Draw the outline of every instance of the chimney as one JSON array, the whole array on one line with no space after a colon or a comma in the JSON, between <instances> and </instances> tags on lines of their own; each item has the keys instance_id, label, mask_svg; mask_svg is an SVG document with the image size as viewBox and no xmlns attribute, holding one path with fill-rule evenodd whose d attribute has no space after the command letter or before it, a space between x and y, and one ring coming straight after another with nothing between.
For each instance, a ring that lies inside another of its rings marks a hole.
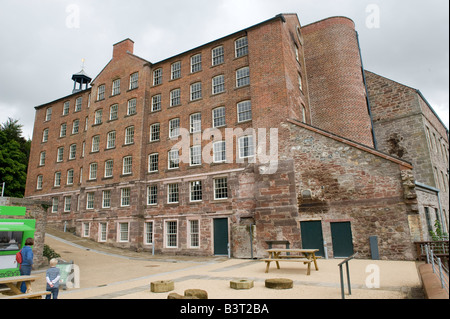
<instances>
[{"instance_id":1,"label":"chimney","mask_svg":"<svg viewBox=\"0 0 450 319\"><path fill-rule=\"evenodd\" d=\"M134 41L132 41L132 40L128 38L124 40L113 45L113 59L120 58L124 56L128 53L134 54L133 53L134 45Z\"/></svg>"}]
</instances>

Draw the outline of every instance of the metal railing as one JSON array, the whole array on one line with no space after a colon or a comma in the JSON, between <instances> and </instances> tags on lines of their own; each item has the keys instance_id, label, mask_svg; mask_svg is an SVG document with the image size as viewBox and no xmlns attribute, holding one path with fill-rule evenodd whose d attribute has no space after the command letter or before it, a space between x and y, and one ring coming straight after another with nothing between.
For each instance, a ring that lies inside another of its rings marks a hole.
<instances>
[{"instance_id":1,"label":"metal railing","mask_svg":"<svg viewBox=\"0 0 450 319\"><path fill-rule=\"evenodd\" d=\"M427 248L433 250L434 254L443 259L447 263L447 267L448 269L449 249L449 241L447 240L445 241L433 241L415 242L417 253L417 254L419 261L423 261L427 260L426 246Z\"/></svg>"},{"instance_id":2,"label":"metal railing","mask_svg":"<svg viewBox=\"0 0 450 319\"><path fill-rule=\"evenodd\" d=\"M352 294L351 290L350 275L348 262L353 259L355 258L358 253L356 253L351 256L347 258L338 265L340 270L340 277L341 291L341 295L342 299L345 299L344 277L343 272L343 266L345 263L346 267L347 276L348 292L350 296Z\"/></svg>"},{"instance_id":3,"label":"metal railing","mask_svg":"<svg viewBox=\"0 0 450 319\"><path fill-rule=\"evenodd\" d=\"M447 292L447 295L449 292L449 278L448 259L447 262L447 266L446 266L442 263L441 258L438 257L430 246L426 245L424 245L427 259L427 263L432 265L433 273L437 275L438 276L441 283L441 287ZM448 245L447 247L447 257L448 255Z\"/></svg>"}]
</instances>

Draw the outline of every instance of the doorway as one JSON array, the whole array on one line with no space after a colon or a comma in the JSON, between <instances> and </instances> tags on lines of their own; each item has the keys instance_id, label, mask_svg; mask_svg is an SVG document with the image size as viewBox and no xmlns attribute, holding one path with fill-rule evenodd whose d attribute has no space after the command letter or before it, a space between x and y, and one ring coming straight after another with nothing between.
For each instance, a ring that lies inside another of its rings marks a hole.
<instances>
[{"instance_id":1,"label":"doorway","mask_svg":"<svg viewBox=\"0 0 450 319\"><path fill-rule=\"evenodd\" d=\"M228 255L228 221L227 217L222 219L214 219L214 255Z\"/></svg>"},{"instance_id":2,"label":"doorway","mask_svg":"<svg viewBox=\"0 0 450 319\"><path fill-rule=\"evenodd\" d=\"M323 241L322 225L321 221L307 221L300 223L301 230L302 246L303 249L319 249L319 252L316 253L317 256L325 256L324 252Z\"/></svg>"},{"instance_id":3,"label":"doorway","mask_svg":"<svg viewBox=\"0 0 450 319\"><path fill-rule=\"evenodd\" d=\"M352 235L351 226L351 222L336 222L331 224L331 230L333 250L334 258L348 257L353 255L354 251Z\"/></svg>"}]
</instances>

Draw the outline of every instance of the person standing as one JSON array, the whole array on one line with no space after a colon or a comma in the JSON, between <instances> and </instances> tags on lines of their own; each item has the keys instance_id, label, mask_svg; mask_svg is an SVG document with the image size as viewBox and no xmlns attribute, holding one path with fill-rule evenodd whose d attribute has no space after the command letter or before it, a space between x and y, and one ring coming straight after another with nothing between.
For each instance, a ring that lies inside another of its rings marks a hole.
<instances>
[{"instance_id":1,"label":"person standing","mask_svg":"<svg viewBox=\"0 0 450 319\"><path fill-rule=\"evenodd\" d=\"M31 273L33 262L34 255L32 249L33 244L34 246L34 239L32 238L28 238L25 243L25 245L22 249L21 251L22 257L22 262L20 265L20 275L23 276L27 276L31 275ZM26 293L27 289L25 282L23 282L21 286L21 291L22 293Z\"/></svg>"},{"instance_id":2,"label":"person standing","mask_svg":"<svg viewBox=\"0 0 450 319\"><path fill-rule=\"evenodd\" d=\"M59 263L57 259L54 258L50 260L50 267L47 271L46 274L46 283L47 281L46 291L52 292L51 293L51 295L47 295L45 299L51 299L52 296L54 300L58 298L59 289L60 275L60 269L55 266Z\"/></svg>"}]
</instances>

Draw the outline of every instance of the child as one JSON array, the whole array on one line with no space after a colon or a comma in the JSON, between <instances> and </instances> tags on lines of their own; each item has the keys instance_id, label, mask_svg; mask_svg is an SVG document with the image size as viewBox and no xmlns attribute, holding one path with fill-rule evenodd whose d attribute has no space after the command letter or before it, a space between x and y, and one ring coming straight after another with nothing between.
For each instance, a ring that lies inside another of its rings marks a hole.
<instances>
[{"instance_id":1,"label":"child","mask_svg":"<svg viewBox=\"0 0 450 319\"><path fill-rule=\"evenodd\" d=\"M47 284L46 291L52 292L51 293L51 295L47 295L45 299L51 299L51 296L53 296L53 299L57 299L59 291L60 272L59 268L55 268L58 262L58 260L54 258L50 260L50 267L47 271L46 274L46 278Z\"/></svg>"}]
</instances>

